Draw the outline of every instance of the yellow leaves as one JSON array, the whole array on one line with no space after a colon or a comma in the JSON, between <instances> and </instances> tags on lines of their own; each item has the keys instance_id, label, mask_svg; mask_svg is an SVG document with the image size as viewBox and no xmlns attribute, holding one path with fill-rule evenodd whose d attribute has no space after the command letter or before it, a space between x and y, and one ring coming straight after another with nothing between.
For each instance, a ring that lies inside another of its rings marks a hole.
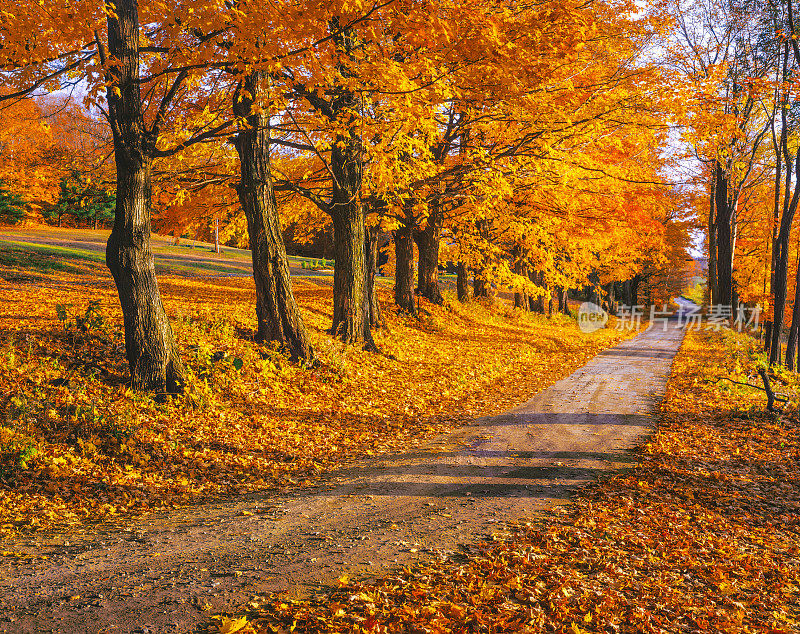
<instances>
[{"instance_id":1,"label":"yellow leaves","mask_svg":"<svg viewBox=\"0 0 800 634\"><path fill-rule=\"evenodd\" d=\"M29 555L31 554L15 551L8 550L0 551L0 556L18 559L26 559L35 558L35 555Z\"/></svg>"},{"instance_id":2,"label":"yellow leaves","mask_svg":"<svg viewBox=\"0 0 800 634\"><path fill-rule=\"evenodd\" d=\"M337 580L340 586L343 587L347 585L349 583L350 579L348 575L346 574L342 574Z\"/></svg>"},{"instance_id":3,"label":"yellow leaves","mask_svg":"<svg viewBox=\"0 0 800 634\"><path fill-rule=\"evenodd\" d=\"M43 526L91 520L139 511L164 509L212 495L308 485L346 458L383 453L415 446L481 414L510 407L579 366L597 350L615 341L619 334L608 331L588 341L572 325L532 321L515 314L501 314L480 305L423 305L430 315L424 323L387 311L388 331L377 335L379 346L397 359L346 348L325 334L330 322L330 288L299 280L295 288L322 363L314 370L293 366L277 349L257 345L241 335L254 329L252 281L244 277L204 278L163 275L159 281L183 357L193 377L184 397L159 405L126 389L121 316L113 286L96 286L97 275L106 275L100 262L72 272L48 274L48 283L0 285L0 301L13 302L26 316L26 339L10 338L20 322L6 315L0 321L0 393L12 395L5 403L15 421L24 410L31 436L0 425L0 458L3 469L11 463L17 478L0 507L0 524L3 534L36 521ZM56 305L72 304L70 315L81 314L91 300L100 299L100 313L107 326L86 332L66 331L57 315ZM153 250L178 258L185 248L157 238ZM93 232L47 230L67 239L90 239ZM227 259L248 272L249 254L227 254ZM187 265L193 276L209 272ZM381 302L388 306L389 293L381 291ZM79 261L64 257L58 261L70 265Z\"/></svg>"},{"instance_id":4,"label":"yellow leaves","mask_svg":"<svg viewBox=\"0 0 800 634\"><path fill-rule=\"evenodd\" d=\"M106 16L111 19L118 20L118 16L116 13L116 4L112 2L105 2L103 6L103 10Z\"/></svg>"},{"instance_id":5,"label":"yellow leaves","mask_svg":"<svg viewBox=\"0 0 800 634\"><path fill-rule=\"evenodd\" d=\"M793 631L797 622L796 601L800 580L794 561L800 551L793 528L798 507L796 454L800 449L800 429L792 416L776 421L750 408L749 396L729 393L694 378L718 375L720 367L732 363L718 334L690 333L674 365L659 430L649 442L652 451L632 470L583 491L574 504L512 526L493 543L474 549L457 562L428 563L372 584L344 583L327 598L281 604L263 612L258 622L264 633L289 624L332 632L410 630L448 632L485 627L500 631L564 631L576 634L608 630L661 631L683 621L702 631ZM735 445L747 459L729 459Z\"/></svg>"},{"instance_id":6,"label":"yellow leaves","mask_svg":"<svg viewBox=\"0 0 800 634\"><path fill-rule=\"evenodd\" d=\"M242 632L253 631L248 622L247 617L231 618L222 616L220 617L213 617L220 621L217 625L217 630L219 634L234 634L237 632Z\"/></svg>"}]
</instances>

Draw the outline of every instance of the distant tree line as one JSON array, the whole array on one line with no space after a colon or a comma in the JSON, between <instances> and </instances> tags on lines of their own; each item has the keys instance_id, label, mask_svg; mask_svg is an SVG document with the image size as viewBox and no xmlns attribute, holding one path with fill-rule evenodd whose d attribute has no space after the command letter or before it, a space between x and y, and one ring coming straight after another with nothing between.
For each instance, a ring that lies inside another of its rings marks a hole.
<instances>
[{"instance_id":1,"label":"distant tree line","mask_svg":"<svg viewBox=\"0 0 800 634\"><path fill-rule=\"evenodd\" d=\"M65 225L91 227L95 229L113 224L116 196L102 185L74 170L70 175L61 179L59 183L60 193L56 202L43 208L41 214L45 220L60 227ZM18 193L11 190L4 181L0 181L0 223L9 224L17 224L25 220L29 214L27 210L29 203Z\"/></svg>"}]
</instances>

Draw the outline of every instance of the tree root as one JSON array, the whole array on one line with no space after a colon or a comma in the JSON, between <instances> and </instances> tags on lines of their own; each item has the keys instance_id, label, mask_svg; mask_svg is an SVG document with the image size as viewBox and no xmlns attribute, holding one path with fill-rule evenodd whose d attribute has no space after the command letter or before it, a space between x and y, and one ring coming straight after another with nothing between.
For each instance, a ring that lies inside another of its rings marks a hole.
<instances>
[{"instance_id":1,"label":"tree root","mask_svg":"<svg viewBox=\"0 0 800 634\"><path fill-rule=\"evenodd\" d=\"M767 411L774 413L779 413L783 412L783 408L775 408L775 402L789 403L789 397L783 394L775 393L770 386L769 377L765 369L761 368L758 373L762 380L764 387L747 383L736 381L727 377L719 377L714 383L718 383L721 381L726 380L734 384L753 388L765 392L767 397Z\"/></svg>"}]
</instances>

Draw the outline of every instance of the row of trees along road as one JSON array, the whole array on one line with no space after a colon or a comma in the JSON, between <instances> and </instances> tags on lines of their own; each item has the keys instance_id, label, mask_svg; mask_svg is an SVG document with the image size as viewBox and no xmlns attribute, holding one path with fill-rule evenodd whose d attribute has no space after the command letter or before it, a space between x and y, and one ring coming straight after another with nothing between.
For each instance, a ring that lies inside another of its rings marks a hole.
<instances>
[{"instance_id":1,"label":"row of trees along road","mask_svg":"<svg viewBox=\"0 0 800 634\"><path fill-rule=\"evenodd\" d=\"M634 288L686 248L687 240L686 195L664 181L671 165L664 154L676 91L669 76L650 59L671 24L660 11L645 12L628 0L520 3L496 0L386 0L340 3L134 1L88 2L0 0L0 66L6 87L0 99L4 105L74 84L85 94L84 106L108 122L115 166L116 200L106 259L118 289L124 320L127 356L134 389L174 392L181 390L184 371L160 297L149 243L153 200L159 204L159 227L179 231L207 213L222 214L229 225L246 227L257 293L258 338L282 343L293 358L313 363L315 355L294 298L280 221L316 227L332 222L335 248L332 331L345 342L375 348L371 331L381 325L374 283L378 234L393 232L396 304L414 313L414 287L432 302L442 301L437 264L445 259L457 262L459 297L465 297L470 272L476 296L486 295L494 284L512 288L518 306L542 310L551 302L566 307L566 290L590 283L612 295ZM413 278L415 245L418 254L417 279Z\"/></svg>"},{"instance_id":2,"label":"row of trees along road","mask_svg":"<svg viewBox=\"0 0 800 634\"><path fill-rule=\"evenodd\" d=\"M800 268L796 264L798 249L790 238L797 225L797 208L800 197L797 181L800 164L796 135L800 112L797 107L797 72L800 66L795 7L792 0L770 0L766 3L747 0L699 0L671 4L670 10L677 16L677 28L669 50L671 67L686 88L681 100L685 106L686 138L703 166L707 241L709 260L709 302L736 306L741 300L768 307L765 344L772 364L781 363L782 336L789 333L784 362L794 370L800 324ZM790 269L795 262L793 309L787 313L792 280Z\"/></svg>"}]
</instances>

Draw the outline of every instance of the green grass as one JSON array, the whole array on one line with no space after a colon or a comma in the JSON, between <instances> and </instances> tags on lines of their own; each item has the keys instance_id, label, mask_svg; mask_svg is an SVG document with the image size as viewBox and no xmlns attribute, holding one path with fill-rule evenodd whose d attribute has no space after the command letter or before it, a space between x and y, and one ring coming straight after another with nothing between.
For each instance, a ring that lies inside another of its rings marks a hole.
<instances>
[{"instance_id":1,"label":"green grass","mask_svg":"<svg viewBox=\"0 0 800 634\"><path fill-rule=\"evenodd\" d=\"M23 269L26 273L33 272L46 274L58 271L65 272L82 272L83 268L54 258L53 256L48 254L29 251L11 249L0 246L0 268L19 269ZM4 275L8 279L19 278L19 275Z\"/></svg>"},{"instance_id":2,"label":"green grass","mask_svg":"<svg viewBox=\"0 0 800 634\"><path fill-rule=\"evenodd\" d=\"M87 260L97 262L105 262L105 257L103 253L95 251L50 245L45 245L19 241L10 241L0 240L0 249L13 253L36 253L44 255L50 255L73 259Z\"/></svg>"},{"instance_id":3,"label":"green grass","mask_svg":"<svg viewBox=\"0 0 800 634\"><path fill-rule=\"evenodd\" d=\"M186 276L223 274L245 275L250 273L250 251L225 246L221 255L214 254L212 245L199 244L192 248L187 245L154 245L153 248L157 272ZM32 272L45 273L58 271L71 272L78 272L82 270L76 261L105 263L105 255L104 251L22 241L0 240L0 267L22 269L27 273ZM301 268L303 262L311 263L320 259L295 256L289 256L289 265L295 268ZM192 255L204 259L212 259L215 261L196 261Z\"/></svg>"}]
</instances>

